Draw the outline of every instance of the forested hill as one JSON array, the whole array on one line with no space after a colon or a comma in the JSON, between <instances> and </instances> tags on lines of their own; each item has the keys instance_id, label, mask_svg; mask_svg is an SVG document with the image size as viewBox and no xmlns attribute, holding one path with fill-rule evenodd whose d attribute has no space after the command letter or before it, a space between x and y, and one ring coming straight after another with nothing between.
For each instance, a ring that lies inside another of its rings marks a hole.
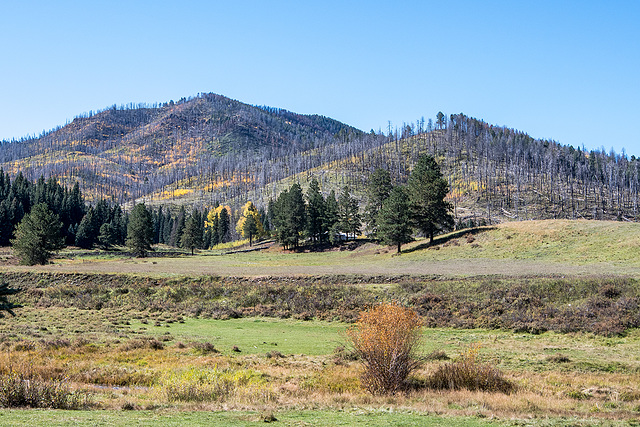
<instances>
[{"instance_id":1,"label":"forested hill","mask_svg":"<svg viewBox=\"0 0 640 427\"><path fill-rule=\"evenodd\" d=\"M600 151L585 151L546 140L535 139L521 131L492 125L460 114L447 117L440 113L434 122L422 119L382 133L364 132L323 116L297 114L281 109L252 106L214 94L204 94L163 105L115 107L76 118L72 123L36 138L3 143L0 149L0 166L13 175L21 170L27 179L56 176L66 184L79 180L83 193L95 198L106 197L122 202L141 198L151 204L171 203L211 207L218 201L238 207L251 199L260 207L293 182L299 182L304 189L313 176L319 180L324 194L348 184L356 196L363 197L368 175L377 167L389 168L396 183L404 182L420 154L428 153L436 158L451 189L449 199L454 206L458 222L561 218L616 219L637 220L640 162L633 157Z\"/></svg>"},{"instance_id":2,"label":"forested hill","mask_svg":"<svg viewBox=\"0 0 640 427\"><path fill-rule=\"evenodd\" d=\"M19 170L28 180L36 180L40 175L55 176L69 183L77 180L90 197L113 197L122 202L160 190L180 180L206 177L213 187L223 180L233 181L237 169L247 167L249 159L274 158L288 156L333 143L336 139L362 135L361 131L326 117L315 115L302 115L275 108L251 106L216 94L203 94L196 97L159 105L115 106L96 113L91 112L75 119L67 125L35 138L28 138L13 142L3 141L0 150L0 163L4 170L15 176Z\"/></svg>"}]
</instances>

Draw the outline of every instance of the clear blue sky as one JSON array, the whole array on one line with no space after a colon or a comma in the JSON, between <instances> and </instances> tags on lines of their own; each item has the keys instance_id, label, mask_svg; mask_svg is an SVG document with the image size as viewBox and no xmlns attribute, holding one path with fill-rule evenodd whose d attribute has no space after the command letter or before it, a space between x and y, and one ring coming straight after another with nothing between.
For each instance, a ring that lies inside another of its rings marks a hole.
<instances>
[{"instance_id":1,"label":"clear blue sky","mask_svg":"<svg viewBox=\"0 0 640 427\"><path fill-rule=\"evenodd\" d=\"M610 149L640 156L640 82L640 1L505 1L253 1L5 1L0 8L0 140L46 131L84 112L132 102L164 102L207 92L218 93L247 103L280 107L296 112L324 114L364 130L386 129L388 120L395 126L444 113L464 113L494 124L517 128L535 137L553 139L563 144Z\"/></svg>"}]
</instances>

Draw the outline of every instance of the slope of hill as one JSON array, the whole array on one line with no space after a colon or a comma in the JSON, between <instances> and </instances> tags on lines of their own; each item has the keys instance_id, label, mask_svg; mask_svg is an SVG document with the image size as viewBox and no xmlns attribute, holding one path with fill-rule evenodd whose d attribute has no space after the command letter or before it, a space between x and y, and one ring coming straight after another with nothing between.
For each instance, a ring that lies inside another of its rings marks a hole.
<instances>
[{"instance_id":1,"label":"slope of hill","mask_svg":"<svg viewBox=\"0 0 640 427\"><path fill-rule=\"evenodd\" d=\"M300 182L304 188L313 176L318 177L324 193L348 184L357 196L364 198L363 190L369 173L378 167L388 168L397 184L405 181L419 155L426 153L436 156L451 187L450 197L458 222L463 225L550 218L636 220L638 216L638 198L640 162L633 157L600 151L584 151L545 140L535 139L520 131L496 126L459 114L428 123L406 124L387 135L366 133L323 116L298 114L274 108L252 106L214 94L205 94L158 106L114 107L76 119L70 124L37 138L3 143L0 149L0 166L12 174L22 171L27 178L55 176L68 183L78 180L87 196L113 198L121 202L141 199L149 203L207 206L221 201L236 207L251 199L261 206L293 182Z\"/></svg>"},{"instance_id":2,"label":"slope of hill","mask_svg":"<svg viewBox=\"0 0 640 427\"><path fill-rule=\"evenodd\" d=\"M3 143L0 152L0 162L5 170L13 174L20 170L29 179L35 179L42 174L56 176L65 181L79 180L86 193L95 197L114 197L121 202L146 195L182 180L196 177L214 189L219 182L234 182L237 172L247 167L250 158L276 158L315 148L332 142L337 138L363 134L356 129L320 115L301 115L274 108L251 106L216 94L205 94L160 106L134 108L112 107L100 112L79 117L67 125L38 138ZM248 180L246 171L241 179Z\"/></svg>"}]
</instances>

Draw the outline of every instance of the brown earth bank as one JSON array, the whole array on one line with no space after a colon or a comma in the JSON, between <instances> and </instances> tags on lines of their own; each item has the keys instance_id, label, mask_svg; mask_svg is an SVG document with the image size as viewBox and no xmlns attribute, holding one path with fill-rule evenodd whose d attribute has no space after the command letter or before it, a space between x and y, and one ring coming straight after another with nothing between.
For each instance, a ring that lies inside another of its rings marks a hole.
<instances>
[{"instance_id":1,"label":"brown earth bank","mask_svg":"<svg viewBox=\"0 0 640 427\"><path fill-rule=\"evenodd\" d=\"M259 316L282 318L335 320L353 322L360 312L380 302L392 300L413 308L422 316L427 326L436 327L507 329L522 332L539 333L550 330L564 332L588 332L606 336L623 335L628 330L640 326L640 295L637 279L605 276L569 278L553 277L549 278L533 277L524 278L480 277L465 279L447 279L434 276L394 276L330 275L295 277L221 277L211 276L168 278L135 277L130 275L26 272L0 272L0 280L25 290L14 297L15 302L36 308L59 307L93 310L112 308L147 311L158 316L168 313L182 316L220 319Z\"/></svg>"}]
</instances>

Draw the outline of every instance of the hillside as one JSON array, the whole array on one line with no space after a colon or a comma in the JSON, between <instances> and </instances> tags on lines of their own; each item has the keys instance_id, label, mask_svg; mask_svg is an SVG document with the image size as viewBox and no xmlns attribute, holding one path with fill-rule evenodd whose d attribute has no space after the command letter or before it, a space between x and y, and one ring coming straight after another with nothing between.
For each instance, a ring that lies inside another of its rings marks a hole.
<instances>
[{"instance_id":1,"label":"hillside","mask_svg":"<svg viewBox=\"0 0 640 427\"><path fill-rule=\"evenodd\" d=\"M439 120L406 124L387 133L366 133L320 115L301 115L275 108L252 106L214 94L203 94L196 97L154 106L113 107L100 112L87 114L60 128L36 138L3 143L0 149L0 166L12 174L22 171L28 179L53 175L67 183L79 180L84 193L93 198L108 197L123 203L136 199L152 204L186 204L190 206L210 206L219 201L237 207L251 199L261 206L295 181L305 187L313 176L318 178L325 193L348 184L361 200L368 175L377 167L389 168L396 184L405 181L419 155L426 153L436 156L451 187L449 198L454 205L458 224L464 225L551 218L637 220L640 163L633 157L600 151L585 151L546 140L535 139L520 131L491 125L464 115L439 116Z\"/></svg>"},{"instance_id":2,"label":"hillside","mask_svg":"<svg viewBox=\"0 0 640 427\"><path fill-rule=\"evenodd\" d=\"M254 159L274 159L315 148L333 142L336 138L362 134L358 130L328 118L316 115L301 115L274 108L252 106L214 94L204 94L193 98L167 103L161 106L115 107L78 117L68 124L38 138L4 143L0 149L0 163L5 171L15 174L20 171L31 181L43 174L47 176L54 175L67 182L79 181L84 192L94 197L113 197L122 202L165 189L182 180L196 180L210 191L220 186L233 186L234 181L248 181L249 163Z\"/></svg>"}]
</instances>

